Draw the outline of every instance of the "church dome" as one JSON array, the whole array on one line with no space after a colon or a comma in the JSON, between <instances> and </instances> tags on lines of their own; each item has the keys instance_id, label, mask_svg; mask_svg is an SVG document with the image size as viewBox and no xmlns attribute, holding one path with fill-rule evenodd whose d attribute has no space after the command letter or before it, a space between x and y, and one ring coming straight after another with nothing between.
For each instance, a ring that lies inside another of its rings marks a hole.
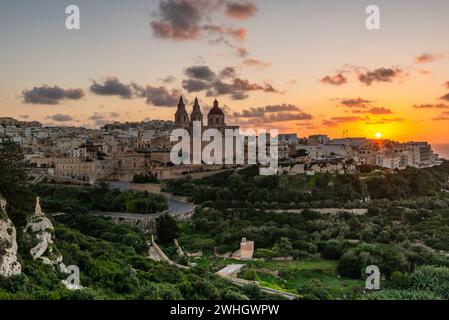
<instances>
[{"instance_id":1,"label":"church dome","mask_svg":"<svg viewBox=\"0 0 449 320\"><path fill-rule=\"evenodd\" d=\"M208 115L224 115L224 113L220 107L219 109L218 101L216 100L215 99L213 108L209 111Z\"/></svg>"}]
</instances>

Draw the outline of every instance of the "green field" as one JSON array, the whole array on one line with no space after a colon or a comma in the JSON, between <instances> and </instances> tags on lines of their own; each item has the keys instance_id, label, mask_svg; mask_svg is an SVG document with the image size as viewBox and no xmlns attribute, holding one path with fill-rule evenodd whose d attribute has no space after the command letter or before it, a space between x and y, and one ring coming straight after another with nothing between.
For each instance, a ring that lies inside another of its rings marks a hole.
<instances>
[{"instance_id":1,"label":"green field","mask_svg":"<svg viewBox=\"0 0 449 320\"><path fill-rule=\"evenodd\" d=\"M256 280L263 286L279 290L294 293L298 293L299 286L305 286L313 281L313 285L320 284L323 289L331 296L335 299L351 299L354 295L362 292L364 284L363 280L357 280L342 278L336 274L337 261L332 261L320 259L313 261L271 261L259 260L243 261L228 259L213 258L201 257L194 260L199 266L203 267L212 272L215 272L229 264L236 263L242 263L246 265L245 269L238 276L250 280Z\"/></svg>"}]
</instances>

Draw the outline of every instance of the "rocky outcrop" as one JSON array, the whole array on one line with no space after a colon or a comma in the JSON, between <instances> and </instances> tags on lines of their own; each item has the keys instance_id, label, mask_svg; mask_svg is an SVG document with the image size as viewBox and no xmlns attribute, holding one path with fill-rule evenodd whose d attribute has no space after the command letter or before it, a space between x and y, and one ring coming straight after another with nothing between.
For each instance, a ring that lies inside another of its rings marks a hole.
<instances>
[{"instance_id":1,"label":"rocky outcrop","mask_svg":"<svg viewBox=\"0 0 449 320\"><path fill-rule=\"evenodd\" d=\"M61 271L66 272L66 268L62 261L62 257L58 252L54 245L53 239L54 233L54 228L51 222L44 214L41 208L39 199L37 196L35 210L34 214L29 217L25 230L27 235L31 241L32 247L30 250L30 254L34 260L41 259L44 264L60 266L59 267Z\"/></svg>"},{"instance_id":2,"label":"rocky outcrop","mask_svg":"<svg viewBox=\"0 0 449 320\"><path fill-rule=\"evenodd\" d=\"M17 259L17 251L16 230L12 222L9 218L6 212L6 201L0 194L0 275L7 277L20 274L21 272L21 266Z\"/></svg>"},{"instance_id":3,"label":"rocky outcrop","mask_svg":"<svg viewBox=\"0 0 449 320\"><path fill-rule=\"evenodd\" d=\"M178 256L183 257L185 257L185 254L182 249L177 239L174 239L174 243L176 248L177 248L177 252Z\"/></svg>"}]
</instances>

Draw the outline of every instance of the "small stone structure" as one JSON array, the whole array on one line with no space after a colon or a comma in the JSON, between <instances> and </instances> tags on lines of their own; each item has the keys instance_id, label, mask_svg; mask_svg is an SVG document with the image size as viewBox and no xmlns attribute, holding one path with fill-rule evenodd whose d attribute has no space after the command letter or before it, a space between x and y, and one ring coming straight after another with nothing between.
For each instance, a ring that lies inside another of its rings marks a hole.
<instances>
[{"instance_id":1,"label":"small stone structure","mask_svg":"<svg viewBox=\"0 0 449 320\"><path fill-rule=\"evenodd\" d=\"M245 260L249 260L253 258L254 248L254 241L247 241L246 238L242 238L242 241L240 245L240 259Z\"/></svg>"},{"instance_id":2,"label":"small stone structure","mask_svg":"<svg viewBox=\"0 0 449 320\"><path fill-rule=\"evenodd\" d=\"M245 260L250 260L253 258L254 248L254 241L247 241L247 239L246 238L242 238L242 240L240 244L240 249L233 253L232 258L236 259Z\"/></svg>"}]
</instances>

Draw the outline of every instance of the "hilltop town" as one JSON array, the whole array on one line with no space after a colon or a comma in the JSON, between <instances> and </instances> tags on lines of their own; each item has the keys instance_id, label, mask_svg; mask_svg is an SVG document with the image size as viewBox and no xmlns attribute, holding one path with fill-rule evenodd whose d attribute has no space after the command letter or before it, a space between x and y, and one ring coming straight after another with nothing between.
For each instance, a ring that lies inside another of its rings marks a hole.
<instances>
[{"instance_id":1,"label":"hilltop town","mask_svg":"<svg viewBox=\"0 0 449 320\"><path fill-rule=\"evenodd\" d=\"M170 134L176 127L191 130L194 120L203 123L203 116L200 105L196 99L189 114L181 96L173 121L155 120L136 122L115 122L105 125L98 129L90 129L82 127L46 127L36 121L26 122L7 117L0 118L0 140L8 139L20 144L24 151L26 160L29 166L44 173L48 178L93 183L99 180L114 180L131 181L135 175L150 175L159 179L175 178L189 172L219 169L223 166L201 164L174 166L170 160L170 151L174 144L170 139ZM403 169L407 167L423 168L441 164L438 154L434 153L429 142L409 142L401 143L389 140L358 137L331 138L323 134L311 135L307 137L300 137L295 133L278 135L279 173L313 175L317 173L356 173L356 166L365 165L389 169ZM226 124L226 116L216 99L207 116L207 124L203 129L214 128L222 132L226 129L239 130L239 126L230 126Z\"/></svg>"}]
</instances>

